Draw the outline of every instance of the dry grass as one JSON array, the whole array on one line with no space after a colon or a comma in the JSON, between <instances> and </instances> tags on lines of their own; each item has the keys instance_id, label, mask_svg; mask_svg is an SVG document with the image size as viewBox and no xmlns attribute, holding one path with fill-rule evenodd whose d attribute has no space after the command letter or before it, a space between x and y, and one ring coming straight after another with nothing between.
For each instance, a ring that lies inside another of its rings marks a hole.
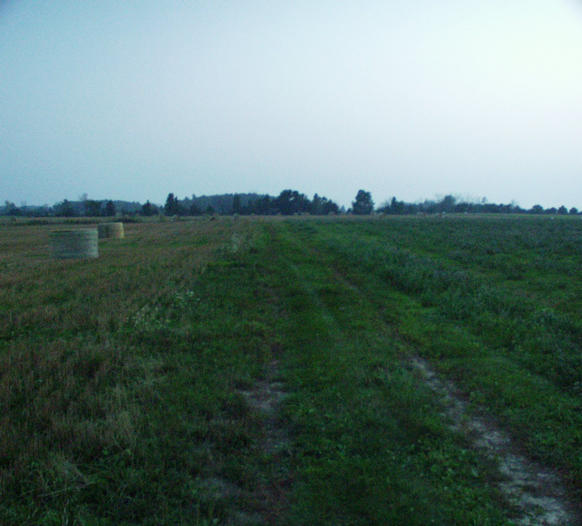
<instances>
[{"instance_id":1,"label":"dry grass","mask_svg":"<svg viewBox=\"0 0 582 526\"><path fill-rule=\"evenodd\" d=\"M79 466L110 451L131 453L135 449L139 426L143 426L143 410L155 395L155 384L161 375L159 362L143 353L126 330L137 311L175 292L201 272L219 248L231 240L232 222L199 220L194 222L131 224L126 226L127 238L102 245L99 259L66 261L50 259L48 243L50 225L22 226L3 226L0 230L0 439L0 490L17 493L19 488L40 500L63 486L63 479L70 486L86 486L88 479Z\"/></svg>"}]
</instances>

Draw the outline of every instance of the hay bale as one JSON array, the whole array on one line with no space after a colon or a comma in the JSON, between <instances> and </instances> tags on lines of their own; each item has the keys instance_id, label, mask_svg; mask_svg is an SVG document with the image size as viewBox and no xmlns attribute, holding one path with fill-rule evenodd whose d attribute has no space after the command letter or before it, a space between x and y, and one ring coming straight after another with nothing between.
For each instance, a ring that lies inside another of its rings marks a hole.
<instances>
[{"instance_id":1,"label":"hay bale","mask_svg":"<svg viewBox=\"0 0 582 526\"><path fill-rule=\"evenodd\" d=\"M98 232L96 228L90 228L88 229L66 230L54 231L50 233L50 244L52 257L57 259L80 258L98 258Z\"/></svg>"},{"instance_id":2,"label":"hay bale","mask_svg":"<svg viewBox=\"0 0 582 526\"><path fill-rule=\"evenodd\" d=\"M122 222L113 222L111 223L103 223L98 225L99 239L110 238L120 239L124 238L124 227Z\"/></svg>"}]
</instances>

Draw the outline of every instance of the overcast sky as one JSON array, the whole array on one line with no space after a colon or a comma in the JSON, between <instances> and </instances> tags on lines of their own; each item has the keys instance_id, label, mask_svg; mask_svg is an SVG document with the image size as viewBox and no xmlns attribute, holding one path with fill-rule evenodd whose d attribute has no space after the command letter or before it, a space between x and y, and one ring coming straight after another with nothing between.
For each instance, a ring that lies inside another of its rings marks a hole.
<instances>
[{"instance_id":1,"label":"overcast sky","mask_svg":"<svg viewBox=\"0 0 582 526\"><path fill-rule=\"evenodd\" d=\"M582 0L253 0L181 0L0 0L0 200L38 204L77 199L83 193L94 199L112 198L163 203L169 191L181 196L252 191L273 194L290 187L312 196L316 192L347 206L360 188L370 191L377 205L394 195L406 202L452 194L529 207L536 203L582 207Z\"/></svg>"}]
</instances>

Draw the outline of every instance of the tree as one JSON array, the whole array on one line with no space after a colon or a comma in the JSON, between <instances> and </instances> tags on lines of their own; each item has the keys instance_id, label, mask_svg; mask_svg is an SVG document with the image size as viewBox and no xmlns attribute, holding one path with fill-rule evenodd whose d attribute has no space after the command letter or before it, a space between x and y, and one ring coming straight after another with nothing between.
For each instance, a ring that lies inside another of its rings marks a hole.
<instances>
[{"instance_id":1,"label":"tree","mask_svg":"<svg viewBox=\"0 0 582 526\"><path fill-rule=\"evenodd\" d=\"M235 214L239 214L241 211L241 202L240 195L236 194L235 194L233 198L232 207L232 213Z\"/></svg>"},{"instance_id":2,"label":"tree","mask_svg":"<svg viewBox=\"0 0 582 526\"><path fill-rule=\"evenodd\" d=\"M576 207L572 207L571 209L570 207L569 214L573 215L577 215L578 213L578 209Z\"/></svg>"},{"instance_id":3,"label":"tree","mask_svg":"<svg viewBox=\"0 0 582 526\"><path fill-rule=\"evenodd\" d=\"M198 207L194 201L192 201L190 205L189 210L190 215L194 216L198 216L202 214L202 212L199 207Z\"/></svg>"},{"instance_id":4,"label":"tree","mask_svg":"<svg viewBox=\"0 0 582 526\"><path fill-rule=\"evenodd\" d=\"M274 204L272 199L268 195L264 195L264 196L248 203L247 208L249 214L268 215L273 213Z\"/></svg>"},{"instance_id":5,"label":"tree","mask_svg":"<svg viewBox=\"0 0 582 526\"><path fill-rule=\"evenodd\" d=\"M5 213L6 215L15 216L21 215L21 211L14 203L9 201L5 201Z\"/></svg>"},{"instance_id":6,"label":"tree","mask_svg":"<svg viewBox=\"0 0 582 526\"><path fill-rule=\"evenodd\" d=\"M405 202L403 201L398 201L396 197L394 196L391 201L389 209L389 213L396 214L403 214L405 209Z\"/></svg>"},{"instance_id":7,"label":"tree","mask_svg":"<svg viewBox=\"0 0 582 526\"><path fill-rule=\"evenodd\" d=\"M115 216L116 212L116 208L114 203L112 203L114 202L110 200L106 202L105 209L105 216L110 217L111 217Z\"/></svg>"},{"instance_id":8,"label":"tree","mask_svg":"<svg viewBox=\"0 0 582 526\"><path fill-rule=\"evenodd\" d=\"M308 198L304 195L295 190L283 190L275 200L275 205L280 213L283 215L291 215L301 213L306 213L310 212L311 204Z\"/></svg>"},{"instance_id":9,"label":"tree","mask_svg":"<svg viewBox=\"0 0 582 526\"><path fill-rule=\"evenodd\" d=\"M142 206L141 211L141 215L147 216L151 216L156 215L158 211L156 206L151 204L149 200Z\"/></svg>"},{"instance_id":10,"label":"tree","mask_svg":"<svg viewBox=\"0 0 582 526\"><path fill-rule=\"evenodd\" d=\"M557 213L561 215L566 215L568 212L567 208L563 205L559 207Z\"/></svg>"},{"instance_id":11,"label":"tree","mask_svg":"<svg viewBox=\"0 0 582 526\"><path fill-rule=\"evenodd\" d=\"M451 195L446 195L439 204L440 212L445 212L449 213L454 212L454 208L456 201L455 197Z\"/></svg>"},{"instance_id":12,"label":"tree","mask_svg":"<svg viewBox=\"0 0 582 526\"><path fill-rule=\"evenodd\" d=\"M76 215L75 210L71 202L64 198L63 202L59 203L55 206L55 215L59 216L68 217L72 217Z\"/></svg>"},{"instance_id":13,"label":"tree","mask_svg":"<svg viewBox=\"0 0 582 526\"><path fill-rule=\"evenodd\" d=\"M371 193L360 189L357 194L354 202L352 202L352 210L354 214L359 215L368 215L372 213L374 205L372 198Z\"/></svg>"},{"instance_id":14,"label":"tree","mask_svg":"<svg viewBox=\"0 0 582 526\"><path fill-rule=\"evenodd\" d=\"M324 215L335 214L339 213L339 208L337 204L331 200L325 197L320 197L320 209L321 207L320 213Z\"/></svg>"},{"instance_id":15,"label":"tree","mask_svg":"<svg viewBox=\"0 0 582 526\"><path fill-rule=\"evenodd\" d=\"M339 206L331 200L323 196L320 196L316 193L313 198L311 203L309 212L313 215L324 215L335 214L339 212Z\"/></svg>"},{"instance_id":16,"label":"tree","mask_svg":"<svg viewBox=\"0 0 582 526\"><path fill-rule=\"evenodd\" d=\"M83 202L85 215L91 217L97 217L101 215L101 201L89 200L85 199Z\"/></svg>"},{"instance_id":17,"label":"tree","mask_svg":"<svg viewBox=\"0 0 582 526\"><path fill-rule=\"evenodd\" d=\"M169 193L166 200L164 207L165 214L168 216L174 215L178 215L179 211L179 206L178 199L173 193Z\"/></svg>"},{"instance_id":18,"label":"tree","mask_svg":"<svg viewBox=\"0 0 582 526\"><path fill-rule=\"evenodd\" d=\"M318 196L317 192L313 197L311 207L310 213L313 215L321 215L323 211L323 204L322 199Z\"/></svg>"}]
</instances>

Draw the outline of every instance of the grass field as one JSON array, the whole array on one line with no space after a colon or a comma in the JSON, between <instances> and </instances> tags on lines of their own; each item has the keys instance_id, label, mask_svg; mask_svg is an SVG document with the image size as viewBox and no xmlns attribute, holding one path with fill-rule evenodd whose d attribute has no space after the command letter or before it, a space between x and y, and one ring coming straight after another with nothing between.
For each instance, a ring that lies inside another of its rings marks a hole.
<instances>
[{"instance_id":1,"label":"grass field","mask_svg":"<svg viewBox=\"0 0 582 526\"><path fill-rule=\"evenodd\" d=\"M411 359L425 359L441 378L455 385L471 413L493 421L513 437L522 454L561 473L572 501L582 496L582 279L582 222L578 218L453 216L355 219L251 218L125 224L126 239L101 241L99 259L58 261L48 258L49 224L3 224L0 228L0 525L226 525L519 524L521 510L502 490L504 477L496 462L481 451L467 433L452 428L441 401L411 363Z\"/></svg>"}]
</instances>

